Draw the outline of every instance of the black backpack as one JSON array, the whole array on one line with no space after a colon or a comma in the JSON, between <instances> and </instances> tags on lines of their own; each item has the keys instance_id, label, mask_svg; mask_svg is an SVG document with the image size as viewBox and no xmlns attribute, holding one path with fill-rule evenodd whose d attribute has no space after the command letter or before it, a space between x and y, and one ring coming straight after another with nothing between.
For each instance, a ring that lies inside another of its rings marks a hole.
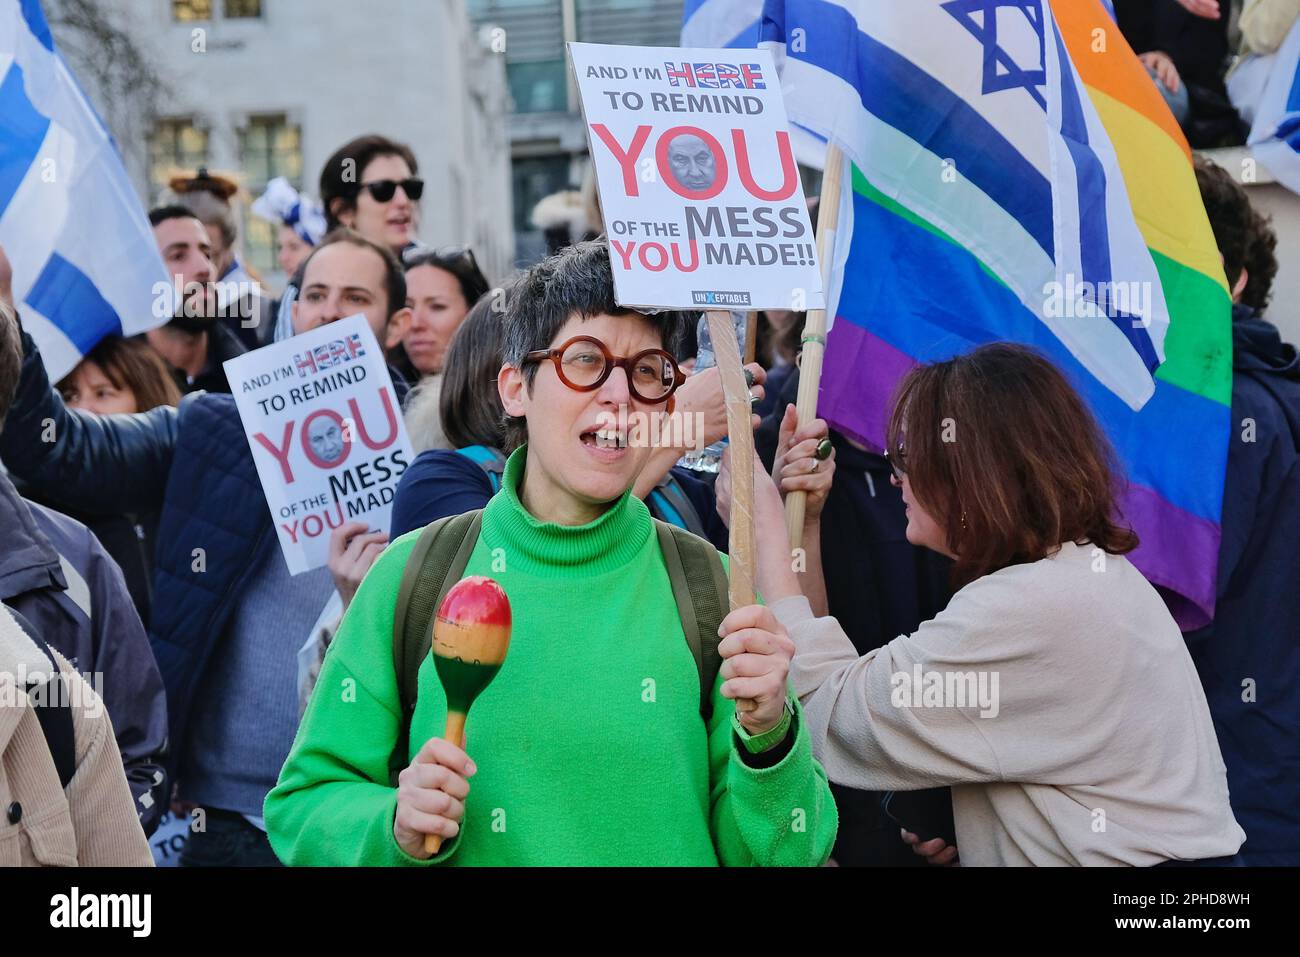
<instances>
[{"instance_id":1,"label":"black backpack","mask_svg":"<svg viewBox=\"0 0 1300 957\"><path fill-rule=\"evenodd\" d=\"M7 604L6 608L22 630L50 662L50 676L44 684L29 684L27 690L33 701L33 709L36 713L59 777L61 787L66 789L76 770L75 737L69 690L52 651L28 620Z\"/></svg>"},{"instance_id":2,"label":"black backpack","mask_svg":"<svg viewBox=\"0 0 1300 957\"><path fill-rule=\"evenodd\" d=\"M423 530L406 563L399 589L394 618L393 656L402 716L398 738L389 761L390 782L396 784L397 776L409 763L409 731L416 704L419 668L431 649L431 623L449 588L462 577L480 533L482 509L436 520ZM687 642L695 660L700 679L700 713L706 724L712 713L712 691L721 665L718 629L729 608L727 576L721 560L711 543L685 530L655 519L655 529Z\"/></svg>"}]
</instances>

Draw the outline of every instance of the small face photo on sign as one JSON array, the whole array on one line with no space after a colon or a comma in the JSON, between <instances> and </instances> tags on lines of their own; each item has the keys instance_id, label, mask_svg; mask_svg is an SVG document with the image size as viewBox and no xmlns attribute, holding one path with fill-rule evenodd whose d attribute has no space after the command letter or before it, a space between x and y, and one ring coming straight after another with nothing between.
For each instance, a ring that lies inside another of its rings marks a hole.
<instances>
[{"instance_id":1,"label":"small face photo on sign","mask_svg":"<svg viewBox=\"0 0 1300 957\"><path fill-rule=\"evenodd\" d=\"M671 171L677 182L686 189L697 192L707 190L714 184L717 174L716 158L708 145L700 136L685 133L677 136L670 141L667 152Z\"/></svg>"},{"instance_id":2,"label":"small face photo on sign","mask_svg":"<svg viewBox=\"0 0 1300 957\"><path fill-rule=\"evenodd\" d=\"M342 431L337 423L333 419L326 416L322 416L311 423L308 430L308 437L313 450L318 457L326 462L333 462L339 459L344 451L344 444Z\"/></svg>"}]
</instances>

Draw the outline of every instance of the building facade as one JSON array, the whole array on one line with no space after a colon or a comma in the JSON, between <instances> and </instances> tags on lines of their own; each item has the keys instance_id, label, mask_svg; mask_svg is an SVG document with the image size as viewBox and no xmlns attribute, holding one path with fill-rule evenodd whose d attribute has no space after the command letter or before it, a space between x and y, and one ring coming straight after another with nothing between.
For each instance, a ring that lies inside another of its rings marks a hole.
<instances>
[{"instance_id":1,"label":"building facade","mask_svg":"<svg viewBox=\"0 0 1300 957\"><path fill-rule=\"evenodd\" d=\"M679 46L683 8L683 0L468 0L469 13L493 47L503 53L513 109L508 125L514 200L513 220L518 262L525 263L542 256L545 241L529 220L539 199L560 190L580 188L586 173L588 150L587 138L565 48L566 41L669 47Z\"/></svg>"},{"instance_id":2,"label":"building facade","mask_svg":"<svg viewBox=\"0 0 1300 957\"><path fill-rule=\"evenodd\" d=\"M255 197L270 178L282 175L314 197L323 163L343 143L361 134L379 133L411 145L426 183L418 237L432 246L468 243L493 282L506 278L514 257L511 160L507 131L509 99L503 55L492 51L468 17L462 0L372 0L359 4L330 0L104 0L160 80L161 91L147 137L117 138L136 185L150 203L157 199L172 168L205 165L216 171L238 171L248 192ZM274 229L246 213L243 217L243 259L274 285L283 278L275 272Z\"/></svg>"}]
</instances>

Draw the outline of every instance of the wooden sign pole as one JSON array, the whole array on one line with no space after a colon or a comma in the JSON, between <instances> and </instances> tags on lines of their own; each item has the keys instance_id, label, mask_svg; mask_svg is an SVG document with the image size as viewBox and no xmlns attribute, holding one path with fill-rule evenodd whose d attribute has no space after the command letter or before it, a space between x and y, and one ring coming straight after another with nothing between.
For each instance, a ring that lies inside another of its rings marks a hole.
<instances>
[{"instance_id":1,"label":"wooden sign pole","mask_svg":"<svg viewBox=\"0 0 1300 957\"><path fill-rule=\"evenodd\" d=\"M796 407L798 425L803 424L816 417L818 393L826 341L827 318L825 309L808 310L801 346L800 377ZM816 248L822 271L824 295L830 298L830 261L834 253L834 238L838 223L843 162L842 151L833 143L828 147L818 209L818 226L816 236ZM787 529L791 549L802 547L806 492L795 489L785 498Z\"/></svg>"},{"instance_id":2,"label":"wooden sign pole","mask_svg":"<svg viewBox=\"0 0 1300 957\"><path fill-rule=\"evenodd\" d=\"M708 327L723 386L728 423L732 491L729 530L729 596L731 610L753 604L755 599L754 576L753 462L754 450L750 395L744 376L734 325L727 311L709 310L707 314Z\"/></svg>"}]
</instances>

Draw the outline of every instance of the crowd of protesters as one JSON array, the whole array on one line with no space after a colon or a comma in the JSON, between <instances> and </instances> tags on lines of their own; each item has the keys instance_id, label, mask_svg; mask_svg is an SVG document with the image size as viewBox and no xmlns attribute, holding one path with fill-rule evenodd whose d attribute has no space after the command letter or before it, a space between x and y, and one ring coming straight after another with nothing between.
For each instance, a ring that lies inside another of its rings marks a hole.
<instances>
[{"instance_id":1,"label":"crowd of protesters","mask_svg":"<svg viewBox=\"0 0 1300 957\"><path fill-rule=\"evenodd\" d=\"M172 321L136 339L106 338L55 384L13 304L0 249L0 512L8 541L0 566L0 698L0 815L0 864L142 864L165 815L187 833L181 865L551 865L1300 864L1300 551L1300 360L1265 317L1276 267L1272 229L1226 172L1201 159L1196 172L1233 296L1233 423L1252 422L1254 439L1229 442L1216 621L1184 636L1158 593L1125 557L1138 543L1115 505L1122 478L1103 433L1065 376L1031 348L997 344L909 373L894 402L884 451L796 415L802 314L758 313L757 361L745 366L754 401L757 604L728 611L726 583L732 460L717 475L681 467L684 448L635 443L611 424L619 410L695 418L708 445L728 434L722 382L716 367L691 374L697 314L639 312L617 304L607 248L580 193L553 198L539 212L551 255L515 277L485 277L469 247L430 249L418 243L423 178L408 146L374 134L343 144L321 171L318 204L277 180L253 208L277 227L287 289L272 301L239 262L233 182L202 169L173 179L171 197L148 215L164 262L188 292ZM402 476L386 533L352 521L332 531L328 566L289 575L222 361L360 312L380 343L418 455ZM463 551L457 573L491 575L507 590L516 624L508 664L474 712L465 743L442 738L448 699L427 655L412 668L394 652L404 588L426 553ZM992 697L935 707L899 695L898 675L994 675ZM1201 83L1174 46L1147 60L1158 82ZM792 564L782 499L806 493L802 561ZM1208 0L1169 0L1182 14L1215 24ZM961 420L961 441L940 441L944 419Z\"/></svg>"},{"instance_id":2,"label":"crowd of protesters","mask_svg":"<svg viewBox=\"0 0 1300 957\"><path fill-rule=\"evenodd\" d=\"M1245 143L1263 95L1269 67L1268 58L1277 52L1300 17L1299 0L1114 0L1115 19L1128 44L1132 47L1194 149L1238 146Z\"/></svg>"}]
</instances>

